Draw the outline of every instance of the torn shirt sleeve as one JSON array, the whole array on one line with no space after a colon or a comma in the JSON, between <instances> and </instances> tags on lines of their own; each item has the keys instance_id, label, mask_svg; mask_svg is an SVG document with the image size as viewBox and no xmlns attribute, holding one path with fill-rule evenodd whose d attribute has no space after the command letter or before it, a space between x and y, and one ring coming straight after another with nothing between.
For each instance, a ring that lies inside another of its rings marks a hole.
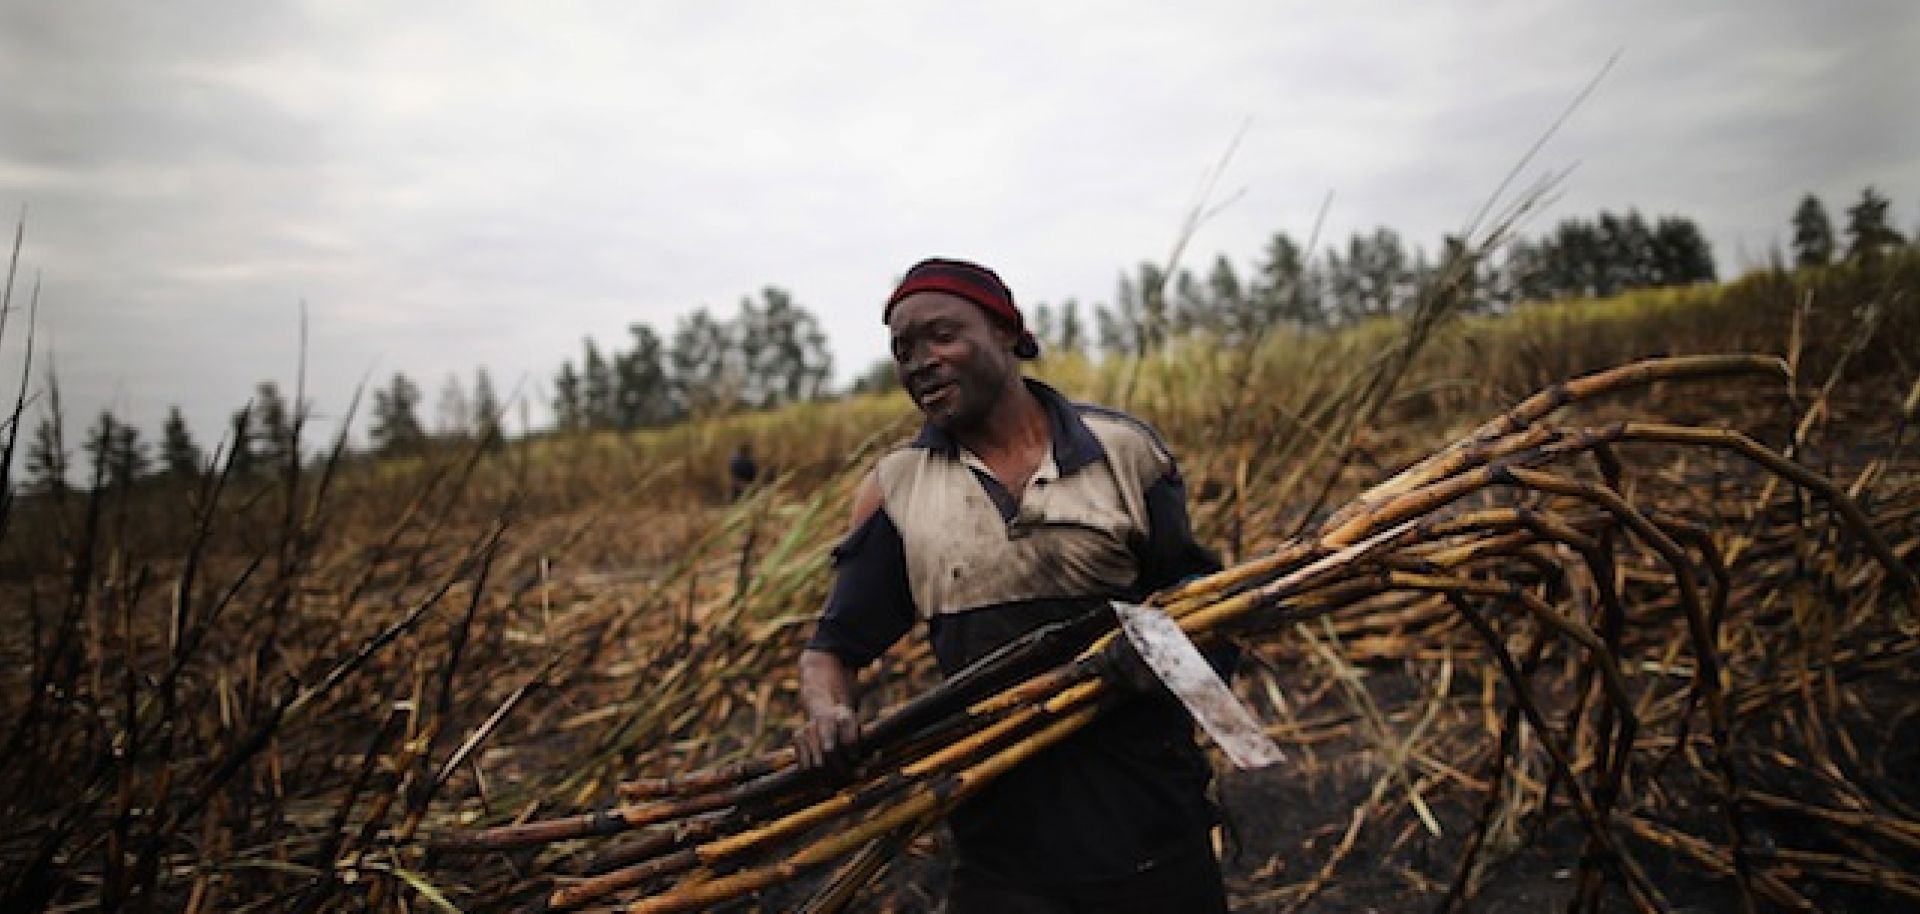
<instances>
[{"instance_id":1,"label":"torn shirt sleeve","mask_svg":"<svg viewBox=\"0 0 1920 914\"><path fill-rule=\"evenodd\" d=\"M834 551L835 581L808 648L833 653L854 670L871 663L912 628L918 616L908 583L903 540L884 507L856 528Z\"/></svg>"}]
</instances>

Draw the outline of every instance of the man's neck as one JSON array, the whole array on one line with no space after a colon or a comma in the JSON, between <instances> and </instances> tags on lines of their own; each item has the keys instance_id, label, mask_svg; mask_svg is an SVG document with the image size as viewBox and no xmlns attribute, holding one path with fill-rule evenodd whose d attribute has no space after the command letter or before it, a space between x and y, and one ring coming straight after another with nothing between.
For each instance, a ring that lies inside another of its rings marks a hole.
<instances>
[{"instance_id":1,"label":"man's neck","mask_svg":"<svg viewBox=\"0 0 1920 914\"><path fill-rule=\"evenodd\" d=\"M976 427L953 430L953 436L960 445L983 459L991 460L998 456L1024 453L1045 448L1050 442L1049 424L1044 407L1022 379L1017 380Z\"/></svg>"}]
</instances>

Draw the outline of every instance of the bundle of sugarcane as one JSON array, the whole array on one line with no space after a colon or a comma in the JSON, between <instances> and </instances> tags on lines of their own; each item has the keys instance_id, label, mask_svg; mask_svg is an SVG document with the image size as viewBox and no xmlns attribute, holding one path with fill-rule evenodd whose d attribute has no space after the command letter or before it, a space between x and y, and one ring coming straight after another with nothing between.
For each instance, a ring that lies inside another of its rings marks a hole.
<instances>
[{"instance_id":1,"label":"bundle of sugarcane","mask_svg":"<svg viewBox=\"0 0 1920 914\"><path fill-rule=\"evenodd\" d=\"M1787 378L1788 366L1774 357L1735 355L1657 359L1608 370L1549 387L1338 509L1312 532L1256 559L1157 595L1151 600L1198 643L1258 638L1319 616L1357 612L1409 594L1435 598L1476 633L1512 692L1510 711L1538 732L1587 835L1574 906L1592 909L1609 878L1640 911L1664 908L1660 893L1619 837L1615 812L1633 781L1635 738L1643 722L1623 678L1623 629L1633 623L1616 582L1616 562L1627 549L1647 550L1660 564L1684 621L1692 664L1690 702L1705 709L1730 864L1745 908L1758 896L1791 907L1799 897L1767 873L1754 873L1741 846L1742 789L1728 747L1728 701L1717 660L1729 586L1727 564L1705 529L1639 504L1627 495L1620 446L1645 444L1715 449L1733 454L1823 501L1872 561L1854 580L1874 600L1886 588L1918 593L1914 576L1851 497L1828 480L1737 431L1629 421L1588 428L1559 426L1546 420L1563 406L1632 387L1749 374ZM807 908L833 911L848 901L907 841L1010 768L1070 735L1126 696L1115 671L1111 616L1095 615L1035 632L995 653L924 696L880 716L866 731L863 760L849 776L799 769L789 750L719 769L622 786L623 804L588 814L441 836L432 846L442 853L489 851L627 833L632 838L595 862L593 875L556 886L546 903L563 910L637 891L631 911L687 911L738 898L844 860ZM1569 717L1599 749L1596 763L1577 770L1567 751L1578 735L1549 726L1531 692L1532 675L1549 637L1564 641L1582 658L1577 696L1595 695L1596 711ZM1536 636L1517 656L1492 622L1502 612L1533 620ZM1567 598L1566 577L1578 574L1595 598L1585 607Z\"/></svg>"}]
</instances>

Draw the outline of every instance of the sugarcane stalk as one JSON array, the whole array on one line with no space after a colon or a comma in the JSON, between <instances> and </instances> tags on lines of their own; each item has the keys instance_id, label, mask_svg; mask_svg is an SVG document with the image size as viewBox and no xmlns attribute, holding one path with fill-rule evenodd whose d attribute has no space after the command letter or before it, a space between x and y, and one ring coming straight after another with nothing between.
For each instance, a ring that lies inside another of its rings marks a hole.
<instances>
[{"instance_id":1,"label":"sugarcane stalk","mask_svg":"<svg viewBox=\"0 0 1920 914\"><path fill-rule=\"evenodd\" d=\"M1650 359L1600 371L1544 388L1440 451L1350 501L1344 510L1335 514L1323 527L1338 527L1355 515L1369 512L1388 499L1473 465L1462 461L1462 454L1488 446L1491 442L1522 432L1557 409L1571 404L1659 382L1753 373L1771 374L1786 380L1793 376L1785 360L1771 356L1735 354L1690 356Z\"/></svg>"},{"instance_id":2,"label":"sugarcane stalk","mask_svg":"<svg viewBox=\"0 0 1920 914\"><path fill-rule=\"evenodd\" d=\"M1048 725L1033 736L998 751L995 755L963 771L945 776L937 783L926 785L903 802L854 827L802 848L780 863L715 878L684 891L677 890L638 901L628 909L631 914L662 914L689 910L768 887L778 881L794 878L946 803L970 797L1001 774L1080 729L1095 717L1098 707L1082 707Z\"/></svg>"}]
</instances>

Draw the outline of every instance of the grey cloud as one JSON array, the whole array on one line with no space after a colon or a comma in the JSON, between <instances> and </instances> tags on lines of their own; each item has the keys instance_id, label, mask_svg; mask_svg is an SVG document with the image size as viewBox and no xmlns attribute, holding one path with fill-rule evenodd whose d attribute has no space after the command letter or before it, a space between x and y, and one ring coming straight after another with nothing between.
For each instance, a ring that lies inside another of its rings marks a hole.
<instances>
[{"instance_id":1,"label":"grey cloud","mask_svg":"<svg viewBox=\"0 0 1920 914\"><path fill-rule=\"evenodd\" d=\"M1534 172L1581 163L1545 221L1606 206L1693 214L1732 263L1736 249L1763 251L1802 191L1819 191L1837 211L1866 182L1879 183L1907 222L1920 198L1920 145L1902 109L1914 86L1904 61L1920 36L1905 2L1819 6L1776 0L1722 7L1649 3L1191 4L1177 12L1123 4L976 4L966 17L895 5L844 15L780 4L681 7L351 4L17 5L0 12L0 79L34 89L0 97L0 206L31 205L27 262L48 276L45 320L76 417L113 402L150 428L177 401L204 437L263 378L292 378L300 301L311 314L311 388L335 414L363 375L405 370L428 386L486 364L501 385L544 378L590 334L613 346L633 320L662 328L700 304L726 311L764 284L784 285L822 316L845 375L882 354L873 304L899 269L926 252L975 256L998 265L1027 301L1104 300L1121 269L1165 254L1201 176L1246 117L1253 123L1221 186L1245 195L1201 230L1189 257L1251 260L1275 228L1304 238L1323 193L1337 193L1326 240L1384 223L1429 246L1459 226L1607 55L1624 48L1620 65L1543 154Z\"/></svg>"}]
</instances>

